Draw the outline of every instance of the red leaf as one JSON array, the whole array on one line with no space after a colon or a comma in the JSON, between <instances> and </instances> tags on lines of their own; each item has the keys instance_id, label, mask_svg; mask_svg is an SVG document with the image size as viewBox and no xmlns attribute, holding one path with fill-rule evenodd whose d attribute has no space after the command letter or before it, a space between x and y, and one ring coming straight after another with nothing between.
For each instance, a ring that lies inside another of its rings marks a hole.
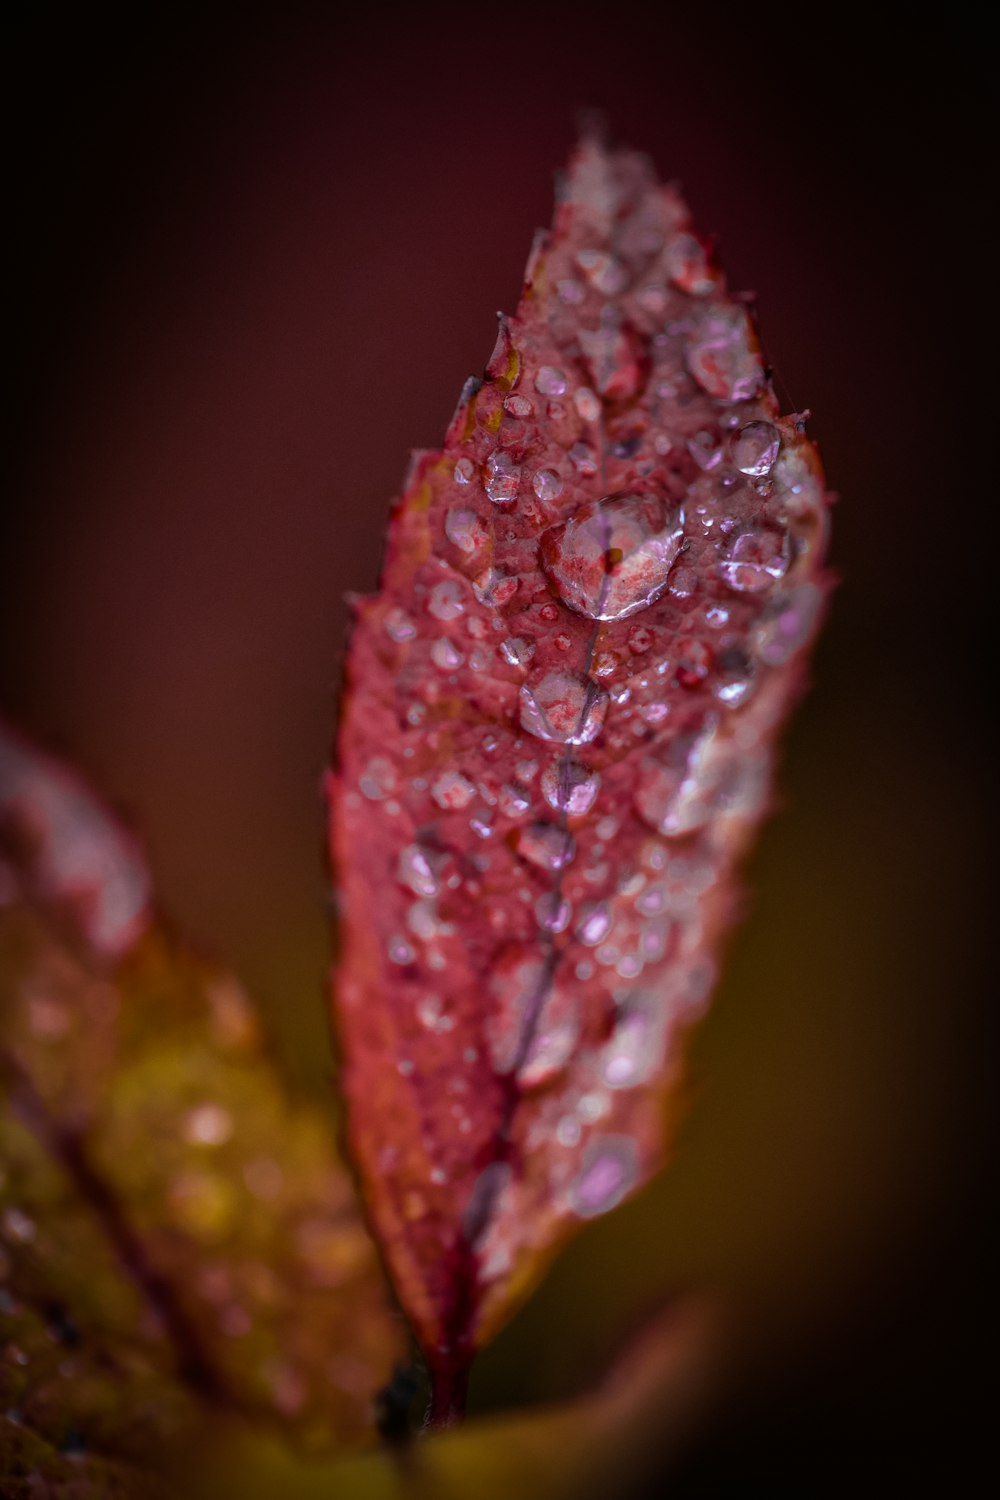
<instances>
[{"instance_id":1,"label":"red leaf","mask_svg":"<svg viewBox=\"0 0 1000 1500\"><path fill-rule=\"evenodd\" d=\"M610 1210L661 1166L667 1138L664 1098L677 1074L683 1033L708 1003L720 934L733 913L733 867L767 806L773 740L802 682L800 658L814 631L829 583L822 569L828 496L801 418L781 418L745 302L729 297L675 190L658 186L645 158L586 140L572 160L551 233L537 239L516 317L505 319L483 383L469 382L441 452L418 454L392 519L380 593L358 602L331 801L332 845L342 890L343 933L336 1008L352 1143L375 1226L404 1305L438 1380L440 1419L470 1357L524 1294L557 1243L581 1221Z\"/></svg>"}]
</instances>

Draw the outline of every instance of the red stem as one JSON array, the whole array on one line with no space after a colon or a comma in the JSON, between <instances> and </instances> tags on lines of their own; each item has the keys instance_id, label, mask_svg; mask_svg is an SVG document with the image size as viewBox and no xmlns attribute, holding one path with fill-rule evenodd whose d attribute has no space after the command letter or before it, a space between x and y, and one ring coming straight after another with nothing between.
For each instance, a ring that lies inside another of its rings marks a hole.
<instances>
[{"instance_id":1,"label":"red stem","mask_svg":"<svg viewBox=\"0 0 1000 1500\"><path fill-rule=\"evenodd\" d=\"M426 1428L440 1430L460 1424L464 1418L470 1366L466 1363L456 1367L450 1366L433 1370L431 1378L431 1399L426 1421Z\"/></svg>"}]
</instances>

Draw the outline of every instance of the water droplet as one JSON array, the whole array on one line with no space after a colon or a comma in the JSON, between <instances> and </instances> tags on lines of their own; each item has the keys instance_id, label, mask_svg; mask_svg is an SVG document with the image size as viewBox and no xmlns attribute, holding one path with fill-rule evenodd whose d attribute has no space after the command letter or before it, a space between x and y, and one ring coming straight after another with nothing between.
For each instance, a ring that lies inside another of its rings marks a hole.
<instances>
[{"instance_id":1,"label":"water droplet","mask_svg":"<svg viewBox=\"0 0 1000 1500\"><path fill-rule=\"evenodd\" d=\"M755 593L767 589L787 571L789 558L787 536L770 528L756 527L740 532L728 546L719 564L719 571L727 585L735 591Z\"/></svg>"},{"instance_id":2,"label":"water droplet","mask_svg":"<svg viewBox=\"0 0 1000 1500\"><path fill-rule=\"evenodd\" d=\"M581 1169L570 1190L570 1198L573 1209L581 1217L588 1218L607 1212L619 1203L634 1184L638 1175L638 1160L636 1144L630 1137L609 1135L595 1138L588 1145L584 1153Z\"/></svg>"},{"instance_id":3,"label":"water droplet","mask_svg":"<svg viewBox=\"0 0 1000 1500\"><path fill-rule=\"evenodd\" d=\"M614 297L624 291L630 281L627 269L617 257L606 252L593 249L585 249L577 252L576 259L591 285L605 296Z\"/></svg>"},{"instance_id":4,"label":"water droplet","mask_svg":"<svg viewBox=\"0 0 1000 1500\"><path fill-rule=\"evenodd\" d=\"M567 388L567 381L563 371L553 366L545 365L539 369L534 382L536 390L545 395L556 396L564 394Z\"/></svg>"},{"instance_id":5,"label":"water droplet","mask_svg":"<svg viewBox=\"0 0 1000 1500\"><path fill-rule=\"evenodd\" d=\"M501 811L506 817L515 819L523 815L530 807L530 796L525 788L516 783L503 785L500 792L499 799Z\"/></svg>"},{"instance_id":6,"label":"water droplet","mask_svg":"<svg viewBox=\"0 0 1000 1500\"><path fill-rule=\"evenodd\" d=\"M414 638L416 634L416 629L411 619L400 608L392 608L385 617L385 629L390 638L398 642L402 642Z\"/></svg>"},{"instance_id":7,"label":"water droplet","mask_svg":"<svg viewBox=\"0 0 1000 1500\"><path fill-rule=\"evenodd\" d=\"M706 393L717 400L731 402L748 400L759 390L764 378L764 371L745 309L737 307L714 307L702 316L687 337L686 346L687 365L693 377Z\"/></svg>"},{"instance_id":8,"label":"water droplet","mask_svg":"<svg viewBox=\"0 0 1000 1500\"><path fill-rule=\"evenodd\" d=\"M568 901L554 891L543 894L535 903L535 915L539 925L543 930L554 933L560 933L568 927L571 917L571 907Z\"/></svg>"},{"instance_id":9,"label":"water droplet","mask_svg":"<svg viewBox=\"0 0 1000 1500\"><path fill-rule=\"evenodd\" d=\"M535 647L533 643L521 637L515 637L504 640L501 644L499 649L505 661L511 666L526 667L535 653Z\"/></svg>"},{"instance_id":10,"label":"water droplet","mask_svg":"<svg viewBox=\"0 0 1000 1500\"><path fill-rule=\"evenodd\" d=\"M526 731L544 740L570 744L585 744L595 739L603 726L608 706L607 694L585 675L566 671L552 671L533 684L524 684L520 691L520 723Z\"/></svg>"},{"instance_id":11,"label":"water droplet","mask_svg":"<svg viewBox=\"0 0 1000 1500\"><path fill-rule=\"evenodd\" d=\"M584 441L578 441L568 450L568 457L581 477L591 477L597 473L598 465L594 449Z\"/></svg>"},{"instance_id":12,"label":"water droplet","mask_svg":"<svg viewBox=\"0 0 1000 1500\"><path fill-rule=\"evenodd\" d=\"M767 475L777 459L780 443L779 431L770 423L765 421L753 421L741 428L732 440L730 450L733 463L742 473L756 477Z\"/></svg>"},{"instance_id":13,"label":"water droplet","mask_svg":"<svg viewBox=\"0 0 1000 1500\"><path fill-rule=\"evenodd\" d=\"M631 993L620 1007L617 1023L611 1038L604 1049L601 1064L601 1074L605 1083L612 1088L631 1088L645 1081L654 1073L661 1063L665 1028L662 1007L654 993L641 991Z\"/></svg>"},{"instance_id":14,"label":"water droplet","mask_svg":"<svg viewBox=\"0 0 1000 1500\"><path fill-rule=\"evenodd\" d=\"M489 568L479 575L472 584L474 594L480 602L499 609L509 602L520 586L517 576L506 574L494 568Z\"/></svg>"},{"instance_id":15,"label":"water droplet","mask_svg":"<svg viewBox=\"0 0 1000 1500\"><path fill-rule=\"evenodd\" d=\"M685 638L678 642L677 651L676 681L685 688L693 688L699 685L708 675L712 662L712 653L706 644L694 638Z\"/></svg>"},{"instance_id":16,"label":"water droplet","mask_svg":"<svg viewBox=\"0 0 1000 1500\"><path fill-rule=\"evenodd\" d=\"M539 500L546 502L556 500L563 490L563 481L555 470L542 468L534 474L532 481L534 491Z\"/></svg>"},{"instance_id":17,"label":"water droplet","mask_svg":"<svg viewBox=\"0 0 1000 1500\"><path fill-rule=\"evenodd\" d=\"M462 457L456 461L453 472L456 483L465 485L471 483L475 473L475 464L467 457Z\"/></svg>"},{"instance_id":18,"label":"water droplet","mask_svg":"<svg viewBox=\"0 0 1000 1500\"><path fill-rule=\"evenodd\" d=\"M597 422L601 414L601 404L600 400L593 390L586 386L581 386L574 393L573 401L578 414L583 421L590 423Z\"/></svg>"},{"instance_id":19,"label":"water droplet","mask_svg":"<svg viewBox=\"0 0 1000 1500\"><path fill-rule=\"evenodd\" d=\"M580 909L578 920L575 929L575 934L581 943L590 947L596 947L604 941L612 928L612 916L608 902L586 902Z\"/></svg>"},{"instance_id":20,"label":"water droplet","mask_svg":"<svg viewBox=\"0 0 1000 1500\"><path fill-rule=\"evenodd\" d=\"M773 600L755 632L754 644L760 659L768 665L776 666L786 663L808 640L820 608L822 593L816 585L808 583Z\"/></svg>"},{"instance_id":21,"label":"water droplet","mask_svg":"<svg viewBox=\"0 0 1000 1500\"><path fill-rule=\"evenodd\" d=\"M467 806L475 796L476 790L473 784L463 775L457 771L449 770L438 776L431 789L431 796L438 806L447 810L459 810Z\"/></svg>"},{"instance_id":22,"label":"water droplet","mask_svg":"<svg viewBox=\"0 0 1000 1500\"><path fill-rule=\"evenodd\" d=\"M717 279L710 266L706 248L694 234L683 232L674 237L669 246L666 254L667 274L674 284L689 295L702 296L712 292Z\"/></svg>"},{"instance_id":23,"label":"water droplet","mask_svg":"<svg viewBox=\"0 0 1000 1500\"><path fill-rule=\"evenodd\" d=\"M398 965L404 966L413 962L416 956L416 951L406 938L399 933L389 940L387 951L390 961Z\"/></svg>"},{"instance_id":24,"label":"water droplet","mask_svg":"<svg viewBox=\"0 0 1000 1500\"><path fill-rule=\"evenodd\" d=\"M456 580L447 579L433 586L428 597L427 610L435 618L445 621L457 618L464 612L465 605L463 588Z\"/></svg>"},{"instance_id":25,"label":"water droplet","mask_svg":"<svg viewBox=\"0 0 1000 1500\"><path fill-rule=\"evenodd\" d=\"M364 796L370 800L383 800L395 790L397 783L396 771L392 762L386 757L376 756L369 761L364 772L359 780L359 788Z\"/></svg>"},{"instance_id":26,"label":"water droplet","mask_svg":"<svg viewBox=\"0 0 1000 1500\"><path fill-rule=\"evenodd\" d=\"M399 856L397 871L399 881L419 897L432 897L439 892L439 882L428 853L416 843L403 848Z\"/></svg>"},{"instance_id":27,"label":"water droplet","mask_svg":"<svg viewBox=\"0 0 1000 1500\"><path fill-rule=\"evenodd\" d=\"M551 871L561 870L572 861L575 850L575 841L570 833L556 825L538 822L520 831L517 844L517 853L529 862L540 868Z\"/></svg>"},{"instance_id":28,"label":"water droplet","mask_svg":"<svg viewBox=\"0 0 1000 1500\"><path fill-rule=\"evenodd\" d=\"M474 511L467 509L453 509L448 511L445 522L445 532L448 539L462 551L469 554L473 553L485 543L488 537L488 530L482 518Z\"/></svg>"},{"instance_id":29,"label":"water droplet","mask_svg":"<svg viewBox=\"0 0 1000 1500\"><path fill-rule=\"evenodd\" d=\"M532 415L534 409L531 401L520 395L514 394L508 396L504 402L504 407L508 414L519 419L527 419Z\"/></svg>"},{"instance_id":30,"label":"water droplet","mask_svg":"<svg viewBox=\"0 0 1000 1500\"><path fill-rule=\"evenodd\" d=\"M558 281L557 290L560 298L566 305L575 306L580 304L585 298L586 290L583 284L578 280L571 278L565 278Z\"/></svg>"},{"instance_id":31,"label":"water droplet","mask_svg":"<svg viewBox=\"0 0 1000 1500\"><path fill-rule=\"evenodd\" d=\"M636 810L646 823L659 833L674 837L680 837L703 826L715 810L712 794L719 777L720 764L713 753L716 726L711 722L698 732L679 736L665 748L658 759L647 759L640 767L635 786L634 799Z\"/></svg>"},{"instance_id":32,"label":"water droplet","mask_svg":"<svg viewBox=\"0 0 1000 1500\"><path fill-rule=\"evenodd\" d=\"M698 432L686 443L691 456L702 470L709 471L715 469L720 465L723 455L723 450L717 439L716 434L706 429Z\"/></svg>"},{"instance_id":33,"label":"water droplet","mask_svg":"<svg viewBox=\"0 0 1000 1500\"><path fill-rule=\"evenodd\" d=\"M521 471L507 452L501 450L492 454L487 461L487 476L485 486L487 496L495 505L509 505L516 499L519 487Z\"/></svg>"},{"instance_id":34,"label":"water droplet","mask_svg":"<svg viewBox=\"0 0 1000 1500\"><path fill-rule=\"evenodd\" d=\"M591 618L604 620L626 618L651 604L666 588L670 569L679 552L684 535L682 513L650 495L621 494L585 503L568 520L546 530L540 541L540 558L561 599L572 609Z\"/></svg>"},{"instance_id":35,"label":"water droplet","mask_svg":"<svg viewBox=\"0 0 1000 1500\"><path fill-rule=\"evenodd\" d=\"M525 1060L517 1071L517 1079L522 1088L536 1087L552 1078L566 1066L573 1054L579 1035L579 1022L572 1002L564 1006L555 1004L551 996L543 1008ZM567 1012L557 1016L552 1015L552 1011L561 1012Z\"/></svg>"},{"instance_id":36,"label":"water droplet","mask_svg":"<svg viewBox=\"0 0 1000 1500\"><path fill-rule=\"evenodd\" d=\"M628 637L628 644L631 651L636 654L642 654L648 651L653 643L653 634L645 625L635 625L630 629Z\"/></svg>"},{"instance_id":37,"label":"water droplet","mask_svg":"<svg viewBox=\"0 0 1000 1500\"><path fill-rule=\"evenodd\" d=\"M431 657L435 665L443 671L451 671L457 669L462 663L464 658L451 641L446 638L442 638L434 641L431 647Z\"/></svg>"},{"instance_id":38,"label":"water droplet","mask_svg":"<svg viewBox=\"0 0 1000 1500\"><path fill-rule=\"evenodd\" d=\"M716 663L716 678L712 688L716 697L728 707L736 707L748 697L753 686L753 665L748 655L741 647L733 646L720 653Z\"/></svg>"},{"instance_id":39,"label":"water droplet","mask_svg":"<svg viewBox=\"0 0 1000 1500\"><path fill-rule=\"evenodd\" d=\"M600 774L578 763L564 759L550 764L542 774L541 786L544 797L551 807L571 817L584 816L593 806L600 784Z\"/></svg>"}]
</instances>

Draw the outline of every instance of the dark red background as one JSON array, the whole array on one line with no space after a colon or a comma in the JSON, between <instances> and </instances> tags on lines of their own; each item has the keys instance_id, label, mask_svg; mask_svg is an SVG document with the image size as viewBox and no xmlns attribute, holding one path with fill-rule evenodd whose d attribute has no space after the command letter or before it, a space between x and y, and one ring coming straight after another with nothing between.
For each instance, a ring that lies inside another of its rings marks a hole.
<instances>
[{"instance_id":1,"label":"dark red background","mask_svg":"<svg viewBox=\"0 0 1000 1500\"><path fill-rule=\"evenodd\" d=\"M563 7L390 8L337 20L322 8L67 22L41 7L19 24L10 58L14 331L10 510L2 546L0 701L7 712L79 759L146 831L165 905L195 938L236 962L276 1023L290 1068L320 1088L328 1071L321 998L328 945L319 779L330 739L347 591L373 587L387 507L413 447L439 442L462 381L490 352L497 308L513 308L533 229L550 218L552 170L567 156L578 106L602 103L618 133L682 181L701 227L719 231L732 283L756 289L767 348L790 406L810 406L839 506L834 559L843 577L810 699L791 736L780 815L750 870L754 906L695 1057L696 1102L674 1171L650 1193L586 1234L483 1362L473 1399L481 1410L575 1390L594 1379L620 1331L654 1293L692 1284L722 1291L735 1329L713 1419L673 1480L677 1496L855 1494L924 1476L953 1486L976 1428L984 1142L985 718L996 675L978 659L988 616L996 465L985 359L993 285L979 173L985 90L959 10L936 32L839 9Z\"/></svg>"}]
</instances>

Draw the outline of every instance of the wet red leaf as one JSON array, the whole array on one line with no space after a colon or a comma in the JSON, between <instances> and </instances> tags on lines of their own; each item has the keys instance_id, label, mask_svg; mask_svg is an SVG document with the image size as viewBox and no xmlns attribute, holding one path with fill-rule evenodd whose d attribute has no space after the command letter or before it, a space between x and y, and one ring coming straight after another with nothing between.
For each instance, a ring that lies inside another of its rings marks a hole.
<instances>
[{"instance_id":1,"label":"wet red leaf","mask_svg":"<svg viewBox=\"0 0 1000 1500\"><path fill-rule=\"evenodd\" d=\"M342 895L342 945L335 1006L352 1143L374 1225L405 1308L437 1378L436 1420L447 1420L472 1352L497 1328L574 1225L613 1208L663 1163L683 1035L710 999L720 936L733 913L733 868L768 806L774 739L802 683L802 662L829 588L823 565L828 495L802 419L780 415L746 301L731 296L674 189L659 187L645 158L589 140L574 155L550 233L537 238L516 316L504 320L484 381L467 385L442 451L418 454L392 518L380 592L357 603L331 801L332 846Z\"/></svg>"}]
</instances>

